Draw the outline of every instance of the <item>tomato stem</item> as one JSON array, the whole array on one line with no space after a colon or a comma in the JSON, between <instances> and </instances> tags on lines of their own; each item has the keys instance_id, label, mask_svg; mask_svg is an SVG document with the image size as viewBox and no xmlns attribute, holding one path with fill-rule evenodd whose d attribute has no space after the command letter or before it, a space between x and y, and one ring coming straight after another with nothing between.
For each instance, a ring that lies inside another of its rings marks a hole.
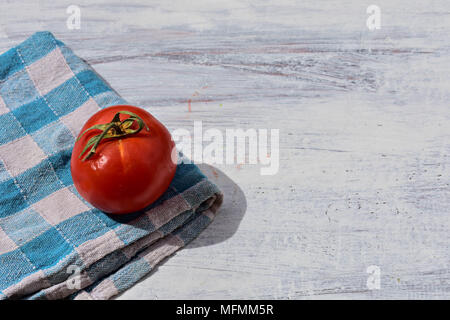
<instances>
[{"instance_id":1,"label":"tomato stem","mask_svg":"<svg viewBox=\"0 0 450 320\"><path fill-rule=\"evenodd\" d=\"M96 152L96 148L103 139L114 138L119 138L138 133L145 127L148 132L149 130L148 126L145 123L139 116L134 113L124 110L116 113L111 122L105 124L101 124L95 125L85 130L77 139L78 142L84 134L88 131L93 130L101 130L102 132L90 138L83 149L78 158L80 159L83 154L90 148L89 152L85 156L82 160L83 161L88 159ZM123 121L120 120L120 114L125 114L131 116ZM131 127L134 122L137 122L139 127L136 129L131 129Z\"/></svg>"}]
</instances>

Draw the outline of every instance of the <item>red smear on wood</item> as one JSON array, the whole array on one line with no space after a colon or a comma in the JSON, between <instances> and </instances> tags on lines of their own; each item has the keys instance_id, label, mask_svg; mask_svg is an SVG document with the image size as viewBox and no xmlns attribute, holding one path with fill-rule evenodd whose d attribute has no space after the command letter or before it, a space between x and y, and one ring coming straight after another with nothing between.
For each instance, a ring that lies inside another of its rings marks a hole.
<instances>
[{"instance_id":1,"label":"red smear on wood","mask_svg":"<svg viewBox=\"0 0 450 320\"><path fill-rule=\"evenodd\" d=\"M188 111L191 112L191 99L189 99L188 102Z\"/></svg>"}]
</instances>

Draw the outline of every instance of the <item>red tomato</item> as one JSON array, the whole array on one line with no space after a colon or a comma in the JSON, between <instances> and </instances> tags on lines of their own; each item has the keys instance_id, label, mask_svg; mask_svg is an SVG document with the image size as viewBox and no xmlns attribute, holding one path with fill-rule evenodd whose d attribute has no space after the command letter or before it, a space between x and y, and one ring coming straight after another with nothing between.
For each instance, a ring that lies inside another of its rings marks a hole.
<instances>
[{"instance_id":1,"label":"red tomato","mask_svg":"<svg viewBox=\"0 0 450 320\"><path fill-rule=\"evenodd\" d=\"M137 211L149 205L160 197L169 186L176 170L176 161L174 143L168 131L159 121L146 111L137 107L125 105L117 105L100 110L87 121L81 130L72 152L71 163L71 171L74 184L80 195L95 207L105 212L113 214L123 214Z\"/></svg>"}]
</instances>

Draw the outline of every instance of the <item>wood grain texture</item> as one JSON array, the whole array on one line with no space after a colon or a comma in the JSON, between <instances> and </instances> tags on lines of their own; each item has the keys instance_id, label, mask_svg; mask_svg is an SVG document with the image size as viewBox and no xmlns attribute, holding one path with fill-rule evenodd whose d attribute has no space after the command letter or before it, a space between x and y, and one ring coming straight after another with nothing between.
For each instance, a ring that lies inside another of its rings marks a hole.
<instances>
[{"instance_id":1,"label":"wood grain texture","mask_svg":"<svg viewBox=\"0 0 450 320\"><path fill-rule=\"evenodd\" d=\"M194 120L202 120L204 128L280 128L280 170L276 176L260 176L259 166L241 165L201 166L205 173L225 191L225 202L216 220L194 242L161 265L155 272L118 298L123 299L184 299L247 298L307 299L450 298L450 235L449 143L450 5L448 1L376 1L381 10L381 30L369 31L366 25L368 3L357 1L213 1L99 1L0 1L0 51L4 51L39 30L49 30L85 59L130 103L145 107L172 130L182 127L192 130ZM81 30L68 30L66 9L72 3L81 7ZM377 264L381 270L381 290L368 290L366 267Z\"/></svg>"}]
</instances>

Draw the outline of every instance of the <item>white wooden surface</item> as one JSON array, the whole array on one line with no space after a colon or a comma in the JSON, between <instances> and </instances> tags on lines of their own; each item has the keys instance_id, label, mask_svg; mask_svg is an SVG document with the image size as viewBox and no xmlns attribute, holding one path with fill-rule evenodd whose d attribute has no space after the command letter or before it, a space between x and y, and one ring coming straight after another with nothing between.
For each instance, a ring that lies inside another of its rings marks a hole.
<instances>
[{"instance_id":1,"label":"white wooden surface","mask_svg":"<svg viewBox=\"0 0 450 320\"><path fill-rule=\"evenodd\" d=\"M303 299L450 298L450 236L449 141L450 5L449 1L313 1L181 1L20 1L0 0L0 51L4 51L39 30L49 30L90 63L130 103L147 108L172 130L182 127L192 129L194 120L202 120L204 128L280 128L280 170L276 176L260 176L258 166L227 165L201 168L225 191L225 202L216 221L194 242L161 265L155 272L118 298L123 299L165 299L264 298ZM381 29L370 32L366 26L366 7L376 3L381 9ZM71 3L81 7L81 30L68 30L66 9ZM366 268L375 264L381 268L381 286L379 290L368 290ZM187 109L191 98L191 112Z\"/></svg>"}]
</instances>

